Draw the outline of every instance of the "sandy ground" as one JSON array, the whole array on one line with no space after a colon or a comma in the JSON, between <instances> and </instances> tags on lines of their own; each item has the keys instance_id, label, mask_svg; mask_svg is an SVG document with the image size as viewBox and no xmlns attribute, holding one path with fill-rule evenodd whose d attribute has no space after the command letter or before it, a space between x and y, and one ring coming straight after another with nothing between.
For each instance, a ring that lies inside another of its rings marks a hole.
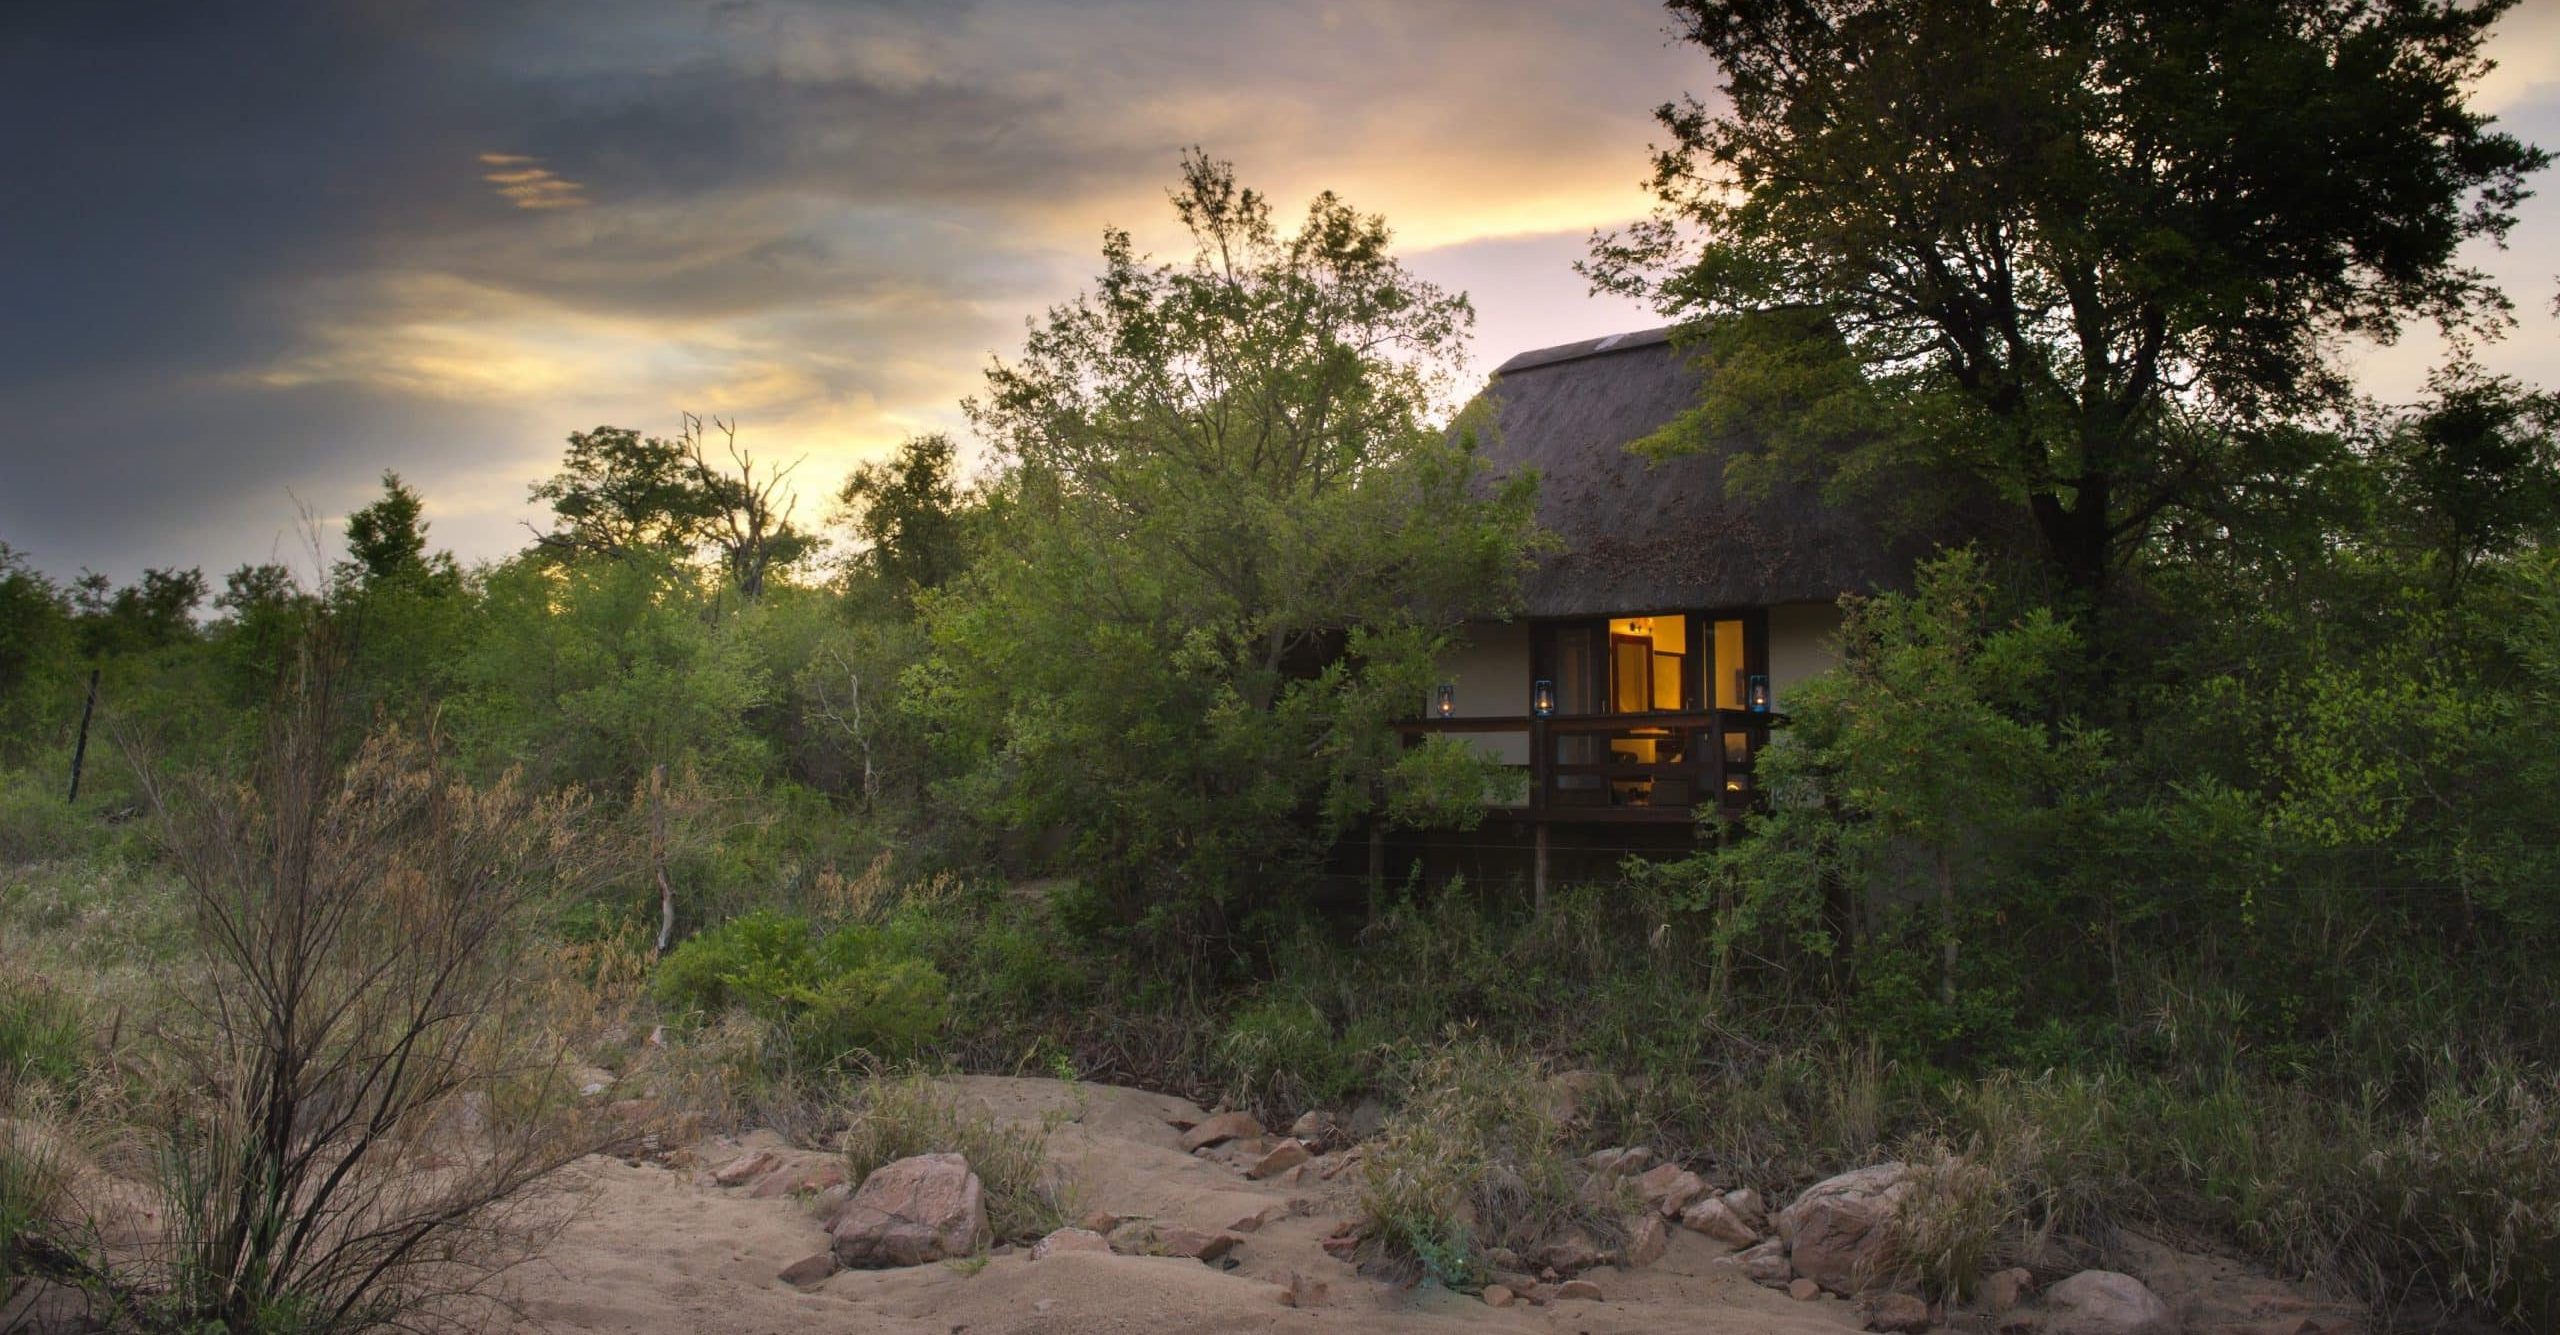
<instances>
[{"instance_id":1,"label":"sandy ground","mask_svg":"<svg viewBox=\"0 0 2560 1335\"><path fill-rule=\"evenodd\" d=\"M1137 1091L1033 1079L966 1077L952 1083L1007 1117L1031 1118L1058 1107L1075 1117L1053 1136L1052 1151L1078 1177L1084 1208L1211 1230L1273 1205L1290 1212L1247 1236L1232 1271L1181 1259L1069 1253L1034 1262L1020 1249L978 1263L839 1273L808 1293L780 1282L780 1269L827 1246L819 1220L801 1203L702 1184L700 1172L593 1159L578 1167L586 1205L541 1262L517 1275L517 1300L527 1321L553 1330L632 1333L866 1331L903 1332L1513 1331L1610 1332L1664 1331L1806 1333L1859 1329L1855 1307L1833 1297L1801 1303L1709 1266L1726 1248L1678 1229L1668 1256L1641 1271L1593 1271L1605 1299L1495 1310L1468 1296L1376 1283L1323 1252L1319 1241L1352 1212L1346 1182L1279 1187L1248 1181L1230 1168L1183 1153L1167 1114L1201 1115L1183 1101ZM1281 1300L1293 1272L1327 1287L1321 1304L1294 1308ZM704 1146L706 1162L779 1143L765 1136Z\"/></svg>"}]
</instances>

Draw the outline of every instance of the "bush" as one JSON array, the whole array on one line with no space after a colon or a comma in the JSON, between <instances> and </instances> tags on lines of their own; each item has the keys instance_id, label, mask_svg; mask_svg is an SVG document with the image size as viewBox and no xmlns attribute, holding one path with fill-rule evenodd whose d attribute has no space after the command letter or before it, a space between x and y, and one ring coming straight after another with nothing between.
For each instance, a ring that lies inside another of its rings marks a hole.
<instances>
[{"instance_id":1,"label":"bush","mask_svg":"<svg viewBox=\"0 0 2560 1335\"><path fill-rule=\"evenodd\" d=\"M1543 1065L1478 1039L1451 1042L1415 1067L1405 1105L1387 1122L1365 1155L1361 1196L1362 1233L1388 1257L1407 1262L1424 1278L1455 1290L1476 1291L1491 1278L1486 1252L1496 1246L1527 1254L1568 1228L1581 1228L1604 1248L1623 1241L1623 1222L1602 1203L1586 1197L1565 1144Z\"/></svg>"},{"instance_id":2,"label":"bush","mask_svg":"<svg viewBox=\"0 0 2560 1335\"><path fill-rule=\"evenodd\" d=\"M1004 1123L984 1108L968 1106L926 1076L911 1075L873 1079L856 1092L843 1141L850 1179L858 1184L883 1165L921 1154L954 1153L963 1156L982 1183L991 1230L998 1241L1031 1241L1073 1221L1075 1214L1073 1185L1049 1159L1048 1142L1054 1123Z\"/></svg>"},{"instance_id":3,"label":"bush","mask_svg":"<svg viewBox=\"0 0 2560 1335\"><path fill-rule=\"evenodd\" d=\"M1365 1084L1371 1074L1347 1043L1338 1042L1325 1015L1306 999L1289 995L1270 995L1247 1005L1230 1019L1216 1043L1216 1060L1224 1072L1226 1101L1234 1106L1254 1108L1273 1116L1338 1104Z\"/></svg>"},{"instance_id":4,"label":"bush","mask_svg":"<svg viewBox=\"0 0 2560 1335\"><path fill-rule=\"evenodd\" d=\"M705 1016L739 1008L784 1028L796 1052L811 1065L836 1065L851 1059L891 1060L911 1053L941 1032L947 1023L949 987L942 974L927 961L897 952L879 929L860 924L841 924L823 932L804 917L758 909L688 940L662 962L654 986L662 1002Z\"/></svg>"}]
</instances>

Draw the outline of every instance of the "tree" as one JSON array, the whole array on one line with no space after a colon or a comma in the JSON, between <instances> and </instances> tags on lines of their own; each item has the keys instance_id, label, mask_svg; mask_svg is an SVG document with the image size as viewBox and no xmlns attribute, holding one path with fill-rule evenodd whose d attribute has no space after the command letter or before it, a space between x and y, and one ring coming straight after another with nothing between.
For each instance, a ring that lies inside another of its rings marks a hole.
<instances>
[{"instance_id":1,"label":"tree","mask_svg":"<svg viewBox=\"0 0 2560 1335\"><path fill-rule=\"evenodd\" d=\"M35 686L51 670L59 672L66 666L72 651L72 621L69 600L58 587L17 552L0 543L0 721L24 724Z\"/></svg>"},{"instance_id":2,"label":"tree","mask_svg":"<svg viewBox=\"0 0 2560 1335\"><path fill-rule=\"evenodd\" d=\"M1010 824L1067 832L1079 867L1164 928L1209 929L1247 886L1293 885L1329 833L1426 782L1450 782L1453 747L1402 751L1388 722L1420 709L1434 653L1468 614L1500 612L1513 596L1531 529L1526 485L1479 497L1471 445L1432 420L1472 317L1466 302L1413 278L1391 255L1385 222L1321 194L1293 235L1280 234L1261 195L1238 186L1229 167L1191 153L1172 201L1195 246L1187 265L1143 260L1124 231L1107 231L1100 284L1033 326L1021 359L990 369L986 395L964 406L1004 464L989 494L988 539L967 576L925 601L934 647L908 692L964 768L946 797ZM1477 810L1487 776L1469 767L1447 789L1453 811Z\"/></svg>"},{"instance_id":3,"label":"tree","mask_svg":"<svg viewBox=\"0 0 2560 1335\"><path fill-rule=\"evenodd\" d=\"M357 581L370 584L427 571L426 526L422 521L423 501L395 472L386 470L382 476L384 495L376 501L351 513L345 521L350 573Z\"/></svg>"},{"instance_id":4,"label":"tree","mask_svg":"<svg viewBox=\"0 0 2560 1335\"><path fill-rule=\"evenodd\" d=\"M899 606L911 605L917 593L943 586L958 573L967 560L966 527L970 506L955 478L955 448L947 436L935 433L906 438L891 459L862 465L846 478L838 494L839 515L861 545L848 560L850 570L877 580Z\"/></svg>"},{"instance_id":5,"label":"tree","mask_svg":"<svg viewBox=\"0 0 2560 1335\"><path fill-rule=\"evenodd\" d=\"M207 584L201 570L148 568L138 583L116 587L103 574L84 570L71 589L84 651L94 658L126 653L144 653L195 638L194 614L206 598Z\"/></svg>"},{"instance_id":6,"label":"tree","mask_svg":"<svg viewBox=\"0 0 2560 1335\"><path fill-rule=\"evenodd\" d=\"M686 414L683 442L706 519L702 531L720 552L732 581L743 597L751 600L762 596L768 575L800 564L818 552L819 539L794 527L789 520L797 498L782 488L797 463L772 471L759 481L753 456L737 447L735 425L714 419L712 425L723 433L732 473L713 466L706 454L702 419Z\"/></svg>"},{"instance_id":7,"label":"tree","mask_svg":"<svg viewBox=\"0 0 2560 1335\"><path fill-rule=\"evenodd\" d=\"M1913 462L1966 478L2026 512L2063 587L2095 596L2164 511L2254 465L2260 425L2335 403L2345 386L2335 349L2342 335L2388 340L2413 318L2473 336L2501 328L2508 304L2484 274L2457 261L2463 241L2504 237L2547 154L2499 131L2466 104L2462 85L2485 70L2484 37L2514 0L2291 0L2209 7L2157 0L1672 0L1679 26L1723 71L1725 104L1666 104L1652 185L1660 204L1650 222L1596 241L1587 271L1601 287L1649 296L1703 341L1717 397L1665 444L1743 412L1774 433L1786 465L1854 477Z\"/></svg>"},{"instance_id":8,"label":"tree","mask_svg":"<svg viewBox=\"0 0 2560 1335\"><path fill-rule=\"evenodd\" d=\"M644 436L627 428L601 426L571 435L561 471L531 488L531 499L549 502L557 522L550 532L536 535L539 548L556 556L585 554L619 558L648 553L671 560L689 555L707 539L719 500L702 488L687 441Z\"/></svg>"}]
</instances>

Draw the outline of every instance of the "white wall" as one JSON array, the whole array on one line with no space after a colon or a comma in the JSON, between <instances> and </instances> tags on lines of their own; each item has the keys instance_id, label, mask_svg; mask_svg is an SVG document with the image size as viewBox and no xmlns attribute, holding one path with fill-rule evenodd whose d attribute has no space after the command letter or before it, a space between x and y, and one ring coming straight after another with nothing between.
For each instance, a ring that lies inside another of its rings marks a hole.
<instances>
[{"instance_id":1,"label":"white wall","mask_svg":"<svg viewBox=\"0 0 2560 1335\"><path fill-rule=\"evenodd\" d=\"M1769 664L1774 707L1782 712L1787 708L1789 688L1837 665L1836 635L1843 617L1838 606L1832 603L1796 603L1772 606L1768 611Z\"/></svg>"},{"instance_id":2,"label":"white wall","mask_svg":"<svg viewBox=\"0 0 2560 1335\"><path fill-rule=\"evenodd\" d=\"M1454 685L1456 717L1525 717L1530 711L1531 638L1528 623L1471 622L1465 629L1466 641L1443 657L1437 681ZM1506 764L1526 765L1530 760L1526 733L1463 734L1492 757ZM1425 702L1425 714L1429 715L1430 701Z\"/></svg>"}]
</instances>

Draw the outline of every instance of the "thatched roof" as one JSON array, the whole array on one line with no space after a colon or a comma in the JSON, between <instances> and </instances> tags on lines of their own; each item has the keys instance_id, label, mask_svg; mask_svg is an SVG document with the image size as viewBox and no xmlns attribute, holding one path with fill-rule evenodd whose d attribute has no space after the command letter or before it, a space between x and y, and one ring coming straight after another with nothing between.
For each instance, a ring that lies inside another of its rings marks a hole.
<instances>
[{"instance_id":1,"label":"thatched roof","mask_svg":"<svg viewBox=\"0 0 2560 1335\"><path fill-rule=\"evenodd\" d=\"M1915 551L1856 512L1824 503L1811 486L1781 484L1765 497L1728 496L1723 478L1729 447L1653 462L1626 449L1696 403L1702 379L1690 353L1672 346L1666 329L1656 329L1525 352L1499 366L1486 392L1494 401L1494 429L1482 450L1498 477L1532 467L1541 475L1536 516L1564 545L1541 561L1525 582L1526 612L1533 616L1601 615L1821 600L1905 584Z\"/></svg>"}]
</instances>

